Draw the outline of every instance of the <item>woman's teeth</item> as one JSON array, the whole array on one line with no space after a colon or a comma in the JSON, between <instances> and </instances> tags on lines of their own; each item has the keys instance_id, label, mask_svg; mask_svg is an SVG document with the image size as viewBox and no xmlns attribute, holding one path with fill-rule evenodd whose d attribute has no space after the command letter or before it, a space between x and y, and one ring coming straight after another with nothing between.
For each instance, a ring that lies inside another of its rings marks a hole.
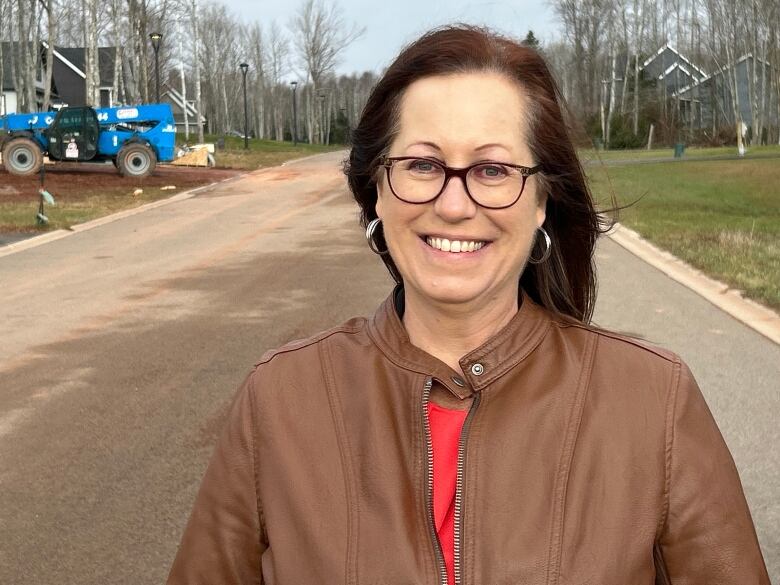
<instances>
[{"instance_id":1,"label":"woman's teeth","mask_svg":"<svg viewBox=\"0 0 780 585\"><path fill-rule=\"evenodd\" d=\"M444 238L426 237L425 241L430 246L442 251L459 253L462 252L473 252L479 250L484 246L485 242L477 241L467 241L449 240Z\"/></svg>"}]
</instances>

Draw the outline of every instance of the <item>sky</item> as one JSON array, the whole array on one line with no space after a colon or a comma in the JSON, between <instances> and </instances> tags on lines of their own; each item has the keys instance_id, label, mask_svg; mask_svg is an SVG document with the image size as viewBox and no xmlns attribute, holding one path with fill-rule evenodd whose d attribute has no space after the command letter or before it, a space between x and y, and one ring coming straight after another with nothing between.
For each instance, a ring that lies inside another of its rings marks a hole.
<instances>
[{"instance_id":1,"label":"sky","mask_svg":"<svg viewBox=\"0 0 780 585\"><path fill-rule=\"evenodd\" d=\"M336 70L340 75L371 70L378 72L392 61L404 44L413 40L431 27L457 21L490 26L494 30L523 39L530 28L542 43L559 36L559 23L547 0L484 1L442 0L336 0L341 7L344 20L365 27L365 33L342 53L341 61ZM258 21L265 27L274 19L285 29L299 4L299 0L217 0L224 4L245 22Z\"/></svg>"}]
</instances>

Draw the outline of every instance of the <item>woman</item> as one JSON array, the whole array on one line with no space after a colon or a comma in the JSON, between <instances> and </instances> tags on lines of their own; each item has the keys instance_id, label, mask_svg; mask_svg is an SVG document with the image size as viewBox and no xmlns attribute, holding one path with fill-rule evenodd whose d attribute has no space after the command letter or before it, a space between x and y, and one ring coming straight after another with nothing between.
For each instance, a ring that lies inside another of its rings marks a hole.
<instances>
[{"instance_id":1,"label":"woman","mask_svg":"<svg viewBox=\"0 0 780 585\"><path fill-rule=\"evenodd\" d=\"M373 90L356 130L345 172L361 211L371 249L382 257L399 285L371 319L356 318L339 327L266 354L241 386L205 477L168 583L361 584L562 584L637 585L657 583L769 584L767 574L734 464L688 367L674 353L588 325L595 298L593 247L602 229L561 114L561 99L545 63L535 51L478 27L458 26L434 30L404 49Z\"/></svg>"}]
</instances>

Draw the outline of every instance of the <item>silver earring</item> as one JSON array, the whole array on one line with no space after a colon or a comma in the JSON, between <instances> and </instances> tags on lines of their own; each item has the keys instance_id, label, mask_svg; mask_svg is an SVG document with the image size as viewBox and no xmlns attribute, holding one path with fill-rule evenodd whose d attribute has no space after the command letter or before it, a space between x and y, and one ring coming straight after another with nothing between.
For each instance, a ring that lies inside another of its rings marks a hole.
<instances>
[{"instance_id":1,"label":"silver earring","mask_svg":"<svg viewBox=\"0 0 780 585\"><path fill-rule=\"evenodd\" d=\"M381 222L381 218L375 218L369 222L366 228L366 238L368 242L368 245L372 252L379 255L385 255L389 253L388 249L382 250L379 249L376 244L373 237L376 230Z\"/></svg>"},{"instance_id":2,"label":"silver earring","mask_svg":"<svg viewBox=\"0 0 780 585\"><path fill-rule=\"evenodd\" d=\"M544 228L540 227L538 229L544 237L545 241L545 250L541 258L537 260L529 256L528 263L535 264L539 264L545 261L549 257L551 250L552 245L551 240L548 234Z\"/></svg>"}]
</instances>

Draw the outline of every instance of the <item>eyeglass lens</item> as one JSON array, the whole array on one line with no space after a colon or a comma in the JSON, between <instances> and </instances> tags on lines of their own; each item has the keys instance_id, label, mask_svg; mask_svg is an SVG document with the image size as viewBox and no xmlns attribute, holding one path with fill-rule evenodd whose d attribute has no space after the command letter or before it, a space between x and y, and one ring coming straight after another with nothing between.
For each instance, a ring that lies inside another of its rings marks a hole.
<instances>
[{"instance_id":1,"label":"eyeglass lens","mask_svg":"<svg viewBox=\"0 0 780 585\"><path fill-rule=\"evenodd\" d=\"M518 169L495 163L485 163L472 168L466 175L467 190L478 204L488 207L502 207L511 205L518 199L524 186L525 179ZM392 189L399 198L411 203L422 203L432 200L442 191L445 179L445 172L443 167L432 161L421 159L397 160L390 168L390 181ZM458 180L455 176L450 180Z\"/></svg>"}]
</instances>

